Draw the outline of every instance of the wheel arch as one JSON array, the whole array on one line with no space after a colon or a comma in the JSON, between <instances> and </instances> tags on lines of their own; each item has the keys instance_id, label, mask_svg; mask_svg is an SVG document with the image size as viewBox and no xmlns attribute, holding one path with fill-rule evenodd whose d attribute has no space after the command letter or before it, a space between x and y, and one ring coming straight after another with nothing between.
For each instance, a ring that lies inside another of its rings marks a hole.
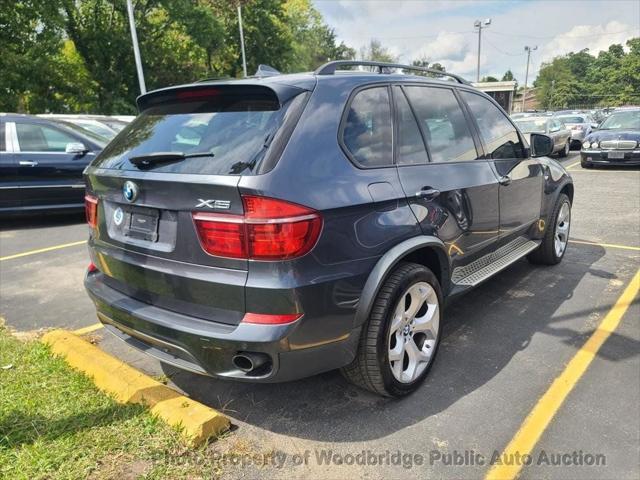
<instances>
[{"instance_id":1,"label":"wheel arch","mask_svg":"<svg viewBox=\"0 0 640 480\"><path fill-rule=\"evenodd\" d=\"M567 182L560 190L560 194L564 193L568 196L571 203L572 204L573 204L574 192L574 187L573 183L569 182Z\"/></svg>"},{"instance_id":2,"label":"wheel arch","mask_svg":"<svg viewBox=\"0 0 640 480\"><path fill-rule=\"evenodd\" d=\"M444 243L436 237L430 236L421 236L406 240L395 246L380 258L369 275L361 294L356 313L354 327L358 327L364 324L369 316L376 297L383 283L397 264L402 261L408 261L424 265L434 272L441 286L443 294L446 298L449 288L450 266Z\"/></svg>"}]
</instances>

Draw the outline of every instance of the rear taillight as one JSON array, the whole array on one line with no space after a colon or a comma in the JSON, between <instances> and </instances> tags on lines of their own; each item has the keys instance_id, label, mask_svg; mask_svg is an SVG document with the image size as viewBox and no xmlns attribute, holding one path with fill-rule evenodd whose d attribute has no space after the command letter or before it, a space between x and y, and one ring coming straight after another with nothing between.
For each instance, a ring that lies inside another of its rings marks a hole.
<instances>
[{"instance_id":1,"label":"rear taillight","mask_svg":"<svg viewBox=\"0 0 640 480\"><path fill-rule=\"evenodd\" d=\"M96 265L92 262L90 262L87 268L87 273L93 273L97 271L98 271L98 269Z\"/></svg>"},{"instance_id":2,"label":"rear taillight","mask_svg":"<svg viewBox=\"0 0 640 480\"><path fill-rule=\"evenodd\" d=\"M195 212L193 217L202 247L208 254L225 257L261 260L279 260L296 258L308 253L315 245L322 227L322 219L317 212L302 206L271 198L252 196L243 196L244 212L243 216Z\"/></svg>"},{"instance_id":3,"label":"rear taillight","mask_svg":"<svg viewBox=\"0 0 640 480\"><path fill-rule=\"evenodd\" d=\"M260 324L275 325L280 325L285 324L292 323L296 321L303 316L301 313L291 314L266 314L246 313L241 321L244 323Z\"/></svg>"},{"instance_id":4,"label":"rear taillight","mask_svg":"<svg viewBox=\"0 0 640 480\"><path fill-rule=\"evenodd\" d=\"M87 194L85 197L85 213L87 222L91 228L97 228L98 202L98 198L94 196Z\"/></svg>"}]
</instances>

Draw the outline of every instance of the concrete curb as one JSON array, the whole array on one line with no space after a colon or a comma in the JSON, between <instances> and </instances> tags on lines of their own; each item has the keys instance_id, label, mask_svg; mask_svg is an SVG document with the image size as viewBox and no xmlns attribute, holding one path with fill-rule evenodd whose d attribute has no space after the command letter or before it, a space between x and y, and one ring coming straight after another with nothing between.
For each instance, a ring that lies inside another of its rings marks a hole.
<instances>
[{"instance_id":1,"label":"concrete curb","mask_svg":"<svg viewBox=\"0 0 640 480\"><path fill-rule=\"evenodd\" d=\"M98 388L113 396L121 403L138 403L146 406L156 415L170 425L180 429L187 443L197 447L210 438L215 438L230 427L229 419L217 411L183 395L142 373L103 351L71 332L63 330L54 330L42 336L42 342L50 346L53 353L64 358L68 364L90 377Z\"/></svg>"}]
</instances>

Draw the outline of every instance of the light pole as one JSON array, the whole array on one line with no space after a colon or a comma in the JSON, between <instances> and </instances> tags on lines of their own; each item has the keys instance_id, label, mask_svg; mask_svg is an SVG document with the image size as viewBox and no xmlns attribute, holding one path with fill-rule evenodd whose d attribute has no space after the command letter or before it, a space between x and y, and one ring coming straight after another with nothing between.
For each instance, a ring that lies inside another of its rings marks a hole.
<instances>
[{"instance_id":1,"label":"light pole","mask_svg":"<svg viewBox=\"0 0 640 480\"><path fill-rule=\"evenodd\" d=\"M478 29L478 44L477 67L477 82L481 81L480 80L480 67L481 45L481 37L482 29L488 27L491 23L491 18L488 18L483 21L477 20L474 23L474 27Z\"/></svg>"},{"instance_id":2,"label":"light pole","mask_svg":"<svg viewBox=\"0 0 640 480\"><path fill-rule=\"evenodd\" d=\"M527 88L528 75L530 59L531 51L533 51L537 49L539 47L535 46L531 47L529 46L525 46L524 48L527 53L527 60L525 78L523 93L522 104L522 109L521 109L524 113L525 109L525 104Z\"/></svg>"},{"instance_id":3,"label":"light pole","mask_svg":"<svg viewBox=\"0 0 640 480\"><path fill-rule=\"evenodd\" d=\"M238 3L237 9L239 25L240 40L241 46L242 59L243 67L243 74L246 79L247 76L247 70L245 52L244 40L243 29L241 9L241 5Z\"/></svg>"},{"instance_id":4,"label":"light pole","mask_svg":"<svg viewBox=\"0 0 640 480\"><path fill-rule=\"evenodd\" d=\"M127 0L127 8L129 20L132 41L134 53L134 57L136 65L137 73L141 94L146 94L146 88L143 71L136 30L134 17L134 13L133 9L132 0Z\"/></svg>"}]
</instances>

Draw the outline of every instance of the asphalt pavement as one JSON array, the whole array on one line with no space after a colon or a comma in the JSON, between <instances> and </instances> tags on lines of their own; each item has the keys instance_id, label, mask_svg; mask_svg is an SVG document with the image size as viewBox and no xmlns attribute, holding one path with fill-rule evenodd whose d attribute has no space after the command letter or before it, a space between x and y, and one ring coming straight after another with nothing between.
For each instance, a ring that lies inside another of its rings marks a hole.
<instances>
[{"instance_id":1,"label":"asphalt pavement","mask_svg":"<svg viewBox=\"0 0 640 480\"><path fill-rule=\"evenodd\" d=\"M138 353L100 329L92 334L102 348L150 374L167 376L173 386L204 403L227 412L236 428L229 436L211 445L210 454L226 453L226 478L482 478L488 470L488 462L505 449L534 407L611 310L640 267L640 170L622 169L582 170L576 151L563 161L575 179L571 239L564 262L554 267L533 266L523 259L448 307L442 347L427 381L416 393L402 400L383 399L350 385L335 371L299 381L275 385L258 385L218 380L177 371ZM640 473L640 306L637 298L561 406L531 452L531 464L522 468L521 478L639 479ZM81 287L88 260L85 243L88 232L81 216L0 220L0 314L10 326L20 331L57 327L74 329L96 323L94 308Z\"/></svg>"}]
</instances>

